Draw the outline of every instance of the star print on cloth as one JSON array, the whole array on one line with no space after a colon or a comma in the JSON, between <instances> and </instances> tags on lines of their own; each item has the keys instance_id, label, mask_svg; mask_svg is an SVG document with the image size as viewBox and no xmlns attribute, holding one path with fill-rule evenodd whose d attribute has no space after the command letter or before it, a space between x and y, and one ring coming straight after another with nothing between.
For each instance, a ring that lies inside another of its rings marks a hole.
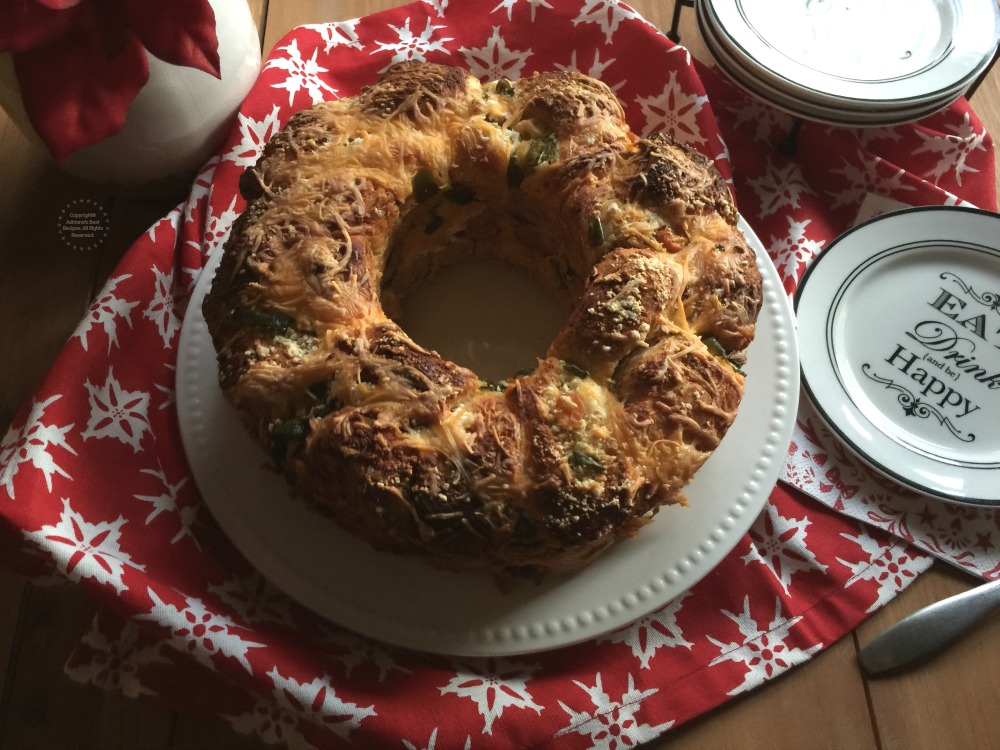
<instances>
[{"instance_id":1,"label":"star print on cloth","mask_svg":"<svg viewBox=\"0 0 1000 750\"><path fill-rule=\"evenodd\" d=\"M773 504L768 503L749 531L750 550L742 559L746 565L757 563L763 564L774 576L788 595L793 574L801 571L818 570L824 573L828 567L819 562L813 552L809 550L806 544L807 528L811 523L808 518L796 519L783 517Z\"/></svg>"},{"instance_id":2,"label":"star print on cloth","mask_svg":"<svg viewBox=\"0 0 1000 750\"><path fill-rule=\"evenodd\" d=\"M307 60L303 58L299 50L297 38L281 50L287 53L287 57L272 58L264 65L264 70L277 69L288 73L283 81L271 84L273 88L285 89L289 94L288 105L293 106L299 92L304 91L308 95L311 104L316 104L328 98L336 97L337 91L323 79L322 74L330 71L317 64L318 49L314 49L311 58Z\"/></svg>"},{"instance_id":3,"label":"star print on cloth","mask_svg":"<svg viewBox=\"0 0 1000 750\"><path fill-rule=\"evenodd\" d=\"M299 726L299 718L293 710L280 707L270 700L261 700L256 701L251 710L235 715L222 714L221 718L225 721L237 732L254 736L267 745L272 745L289 750L315 750L314 746L307 741Z\"/></svg>"},{"instance_id":4,"label":"star print on cloth","mask_svg":"<svg viewBox=\"0 0 1000 750\"><path fill-rule=\"evenodd\" d=\"M863 127L849 129L852 134L857 140L859 146L866 149L875 144L884 141L899 142L903 137L901 128L897 127ZM835 128L831 126L827 131L833 134L842 128Z\"/></svg>"},{"instance_id":5,"label":"star print on cloth","mask_svg":"<svg viewBox=\"0 0 1000 750\"><path fill-rule=\"evenodd\" d=\"M786 619L782 614L781 598L776 598L773 618L763 631L750 612L750 598L746 595L742 613L736 614L722 609L723 614L738 626L742 641L725 642L708 635L707 639L720 648L720 654L710 662L708 666L715 666L727 662L741 663L745 668L742 683L727 693L733 695L748 691L768 680L809 659L811 655L823 647L822 643L813 644L804 649L786 644L790 637L791 629L803 619L801 615Z\"/></svg>"},{"instance_id":6,"label":"star print on cloth","mask_svg":"<svg viewBox=\"0 0 1000 750\"><path fill-rule=\"evenodd\" d=\"M274 685L274 695L279 706L309 723L329 729L338 736L346 739L366 719L377 715L373 706L363 707L340 698L328 677L316 678L308 682L300 683L293 678L282 676L276 668L267 673Z\"/></svg>"},{"instance_id":7,"label":"star print on cloth","mask_svg":"<svg viewBox=\"0 0 1000 750\"><path fill-rule=\"evenodd\" d=\"M501 10L506 10L507 20L510 21L513 19L513 9L519 4L520 0L502 0L502 2L492 9L491 13L495 13ZM530 19L533 24L536 19L536 12L538 8L545 8L550 10L554 7L543 0L524 0L530 9Z\"/></svg>"},{"instance_id":8,"label":"star print on cloth","mask_svg":"<svg viewBox=\"0 0 1000 750\"><path fill-rule=\"evenodd\" d=\"M259 648L264 645L241 638L235 631L237 627L230 618L210 611L201 600L185 596L185 606L181 608L162 600L150 587L147 592L153 605L148 613L136 616L140 620L150 620L171 630L170 643L180 651L190 653L203 663L214 668L211 658L216 653L234 659L248 672L253 672L247 657L250 648Z\"/></svg>"},{"instance_id":9,"label":"star print on cloth","mask_svg":"<svg viewBox=\"0 0 1000 750\"><path fill-rule=\"evenodd\" d=\"M727 144L718 133L715 137L718 142L719 149L714 156L715 161L720 164L729 164L731 161ZM733 184L733 180L731 176L725 178L726 184L732 188Z\"/></svg>"},{"instance_id":10,"label":"star print on cloth","mask_svg":"<svg viewBox=\"0 0 1000 750\"><path fill-rule=\"evenodd\" d=\"M111 639L96 629L89 630L82 640L82 644L94 650L90 661L77 662L70 660L64 671L73 679L86 684L91 684L113 692L119 692L130 698L155 695L157 691L143 683L142 674L150 665L170 663L162 654L162 645L139 645L138 628L133 624L128 624L117 638Z\"/></svg>"},{"instance_id":11,"label":"star print on cloth","mask_svg":"<svg viewBox=\"0 0 1000 750\"><path fill-rule=\"evenodd\" d=\"M752 128L754 140L768 145L776 136L780 138L789 132L794 121L794 117L774 108L761 105L758 99L747 96L741 96L736 105L730 105L723 107L724 114L731 119L737 128Z\"/></svg>"},{"instance_id":12,"label":"star print on cloth","mask_svg":"<svg viewBox=\"0 0 1000 750\"><path fill-rule=\"evenodd\" d=\"M147 238L152 242L160 240L166 241L167 237L163 235L165 234L171 238L176 236L179 230L182 219L183 208L179 206L173 209L158 221L152 224L146 233Z\"/></svg>"},{"instance_id":13,"label":"star print on cloth","mask_svg":"<svg viewBox=\"0 0 1000 750\"><path fill-rule=\"evenodd\" d=\"M283 592L273 587L262 575L256 573L233 576L220 585L213 585L208 588L210 592L235 610L243 620L249 623L272 623L292 626L295 622L291 610L291 601Z\"/></svg>"},{"instance_id":14,"label":"star print on cloth","mask_svg":"<svg viewBox=\"0 0 1000 750\"><path fill-rule=\"evenodd\" d=\"M844 157L842 167L832 170L832 173L844 177L847 184L845 188L832 193L834 200L833 207L860 205L868 195L893 196L901 201L906 193L916 191L915 186L907 183L907 173L900 168L889 174L880 174L879 166L884 163L881 158L868 159L865 154L858 152L856 161L850 161Z\"/></svg>"},{"instance_id":15,"label":"star print on cloth","mask_svg":"<svg viewBox=\"0 0 1000 750\"><path fill-rule=\"evenodd\" d=\"M62 498L63 509L56 524L45 525L36 532L25 532L25 537L55 558L58 570L71 580L92 579L103 585L110 585L120 594L128 589L124 577L126 567L142 571L146 566L134 562L129 554L123 551L120 546L122 530L128 521L121 516L112 522L99 521L92 524L72 508L68 498Z\"/></svg>"},{"instance_id":16,"label":"star print on cloth","mask_svg":"<svg viewBox=\"0 0 1000 750\"><path fill-rule=\"evenodd\" d=\"M140 473L153 477L159 481L161 492L157 495L133 495L136 499L150 504L152 509L146 519L147 526L163 512L177 520L180 528L169 542L173 545L185 537L195 539L191 529L198 512L199 505L195 504L184 505L178 502L180 490L187 485L191 477L187 475L181 477L180 481L173 483L169 481L162 467L158 465L156 469L142 469Z\"/></svg>"},{"instance_id":17,"label":"star print on cloth","mask_svg":"<svg viewBox=\"0 0 1000 750\"><path fill-rule=\"evenodd\" d=\"M789 215L787 219L789 233L783 237L772 236L770 243L771 251L777 255L776 267L781 277L786 290L793 290L809 261L818 255L824 245L823 241L816 241L806 237L806 231L812 220L808 219L797 221Z\"/></svg>"},{"instance_id":18,"label":"star print on cloth","mask_svg":"<svg viewBox=\"0 0 1000 750\"><path fill-rule=\"evenodd\" d=\"M602 62L600 55L600 50L594 50L593 60L589 68L584 70L578 65L577 58L577 50L574 49L570 58L569 64L555 64L556 69L564 71L581 72L594 78L600 79L617 93L627 81L620 81L616 83L611 83L604 79L604 73L607 68L617 61L615 57Z\"/></svg>"},{"instance_id":19,"label":"star print on cloth","mask_svg":"<svg viewBox=\"0 0 1000 750\"><path fill-rule=\"evenodd\" d=\"M258 121L238 113L238 125L242 140L221 158L231 161L240 167L245 168L255 165L263 152L264 146L280 129L279 113L281 108L276 103L269 114Z\"/></svg>"},{"instance_id":20,"label":"star print on cloth","mask_svg":"<svg viewBox=\"0 0 1000 750\"><path fill-rule=\"evenodd\" d=\"M376 641L359 636L349 631L340 629L323 629L326 631L321 643L332 645L337 652L331 659L343 665L345 676L349 677L360 672L376 671L378 683L384 683L391 673L412 674L411 670L400 664L392 652Z\"/></svg>"},{"instance_id":21,"label":"star print on cloth","mask_svg":"<svg viewBox=\"0 0 1000 750\"><path fill-rule=\"evenodd\" d=\"M411 18L407 17L404 24L400 27L388 25L397 35L397 40L393 42L384 42L376 41L377 48L371 54L378 52L393 52L391 60L380 72L382 72L394 63L410 60L427 61L427 55L433 52L448 53L443 44L454 40L450 37L435 39L434 32L445 29L445 26L434 26L428 18L425 28L419 36L415 36L410 29Z\"/></svg>"},{"instance_id":22,"label":"star print on cloth","mask_svg":"<svg viewBox=\"0 0 1000 750\"><path fill-rule=\"evenodd\" d=\"M760 214L765 217L773 215L784 209L799 209L802 196L812 192L807 182L803 177L797 164L791 163L779 165L769 158L766 172L760 177L749 181L760 202Z\"/></svg>"},{"instance_id":23,"label":"star print on cloth","mask_svg":"<svg viewBox=\"0 0 1000 750\"><path fill-rule=\"evenodd\" d=\"M29 465L43 474L47 490L52 492L52 478L55 473L70 480L70 474L57 464L52 451L57 447L75 457L76 451L67 443L66 436L75 425L58 426L41 422L47 408L62 397L58 393L41 402L33 400L30 404L24 424L21 428L9 427L0 444L0 486L4 487L11 500L15 499L14 479L23 465Z\"/></svg>"},{"instance_id":24,"label":"star print on cloth","mask_svg":"<svg viewBox=\"0 0 1000 750\"><path fill-rule=\"evenodd\" d=\"M202 206L206 198L210 195L212 187L212 179L218 166L222 161L222 156L216 155L209 160L196 178L187 199L178 209L183 210L184 222L191 222L195 215ZM175 221L174 228L174 237L181 230Z\"/></svg>"},{"instance_id":25,"label":"star print on cloth","mask_svg":"<svg viewBox=\"0 0 1000 750\"><path fill-rule=\"evenodd\" d=\"M124 274L120 276L110 278L106 283L98 299L91 305L90 309L75 331L74 337L79 338L84 352L88 351L88 338L93 327L100 324L108 340L107 350L109 354L112 347L118 347L117 324L118 318L130 328L132 327L131 312L139 303L135 301L128 301L115 295L115 291L119 284L132 277L128 274Z\"/></svg>"},{"instance_id":26,"label":"star print on cloth","mask_svg":"<svg viewBox=\"0 0 1000 750\"><path fill-rule=\"evenodd\" d=\"M437 745L439 727L434 727L426 745L412 743L403 739L403 747L407 750L445 750L445 747L459 747L456 745L443 745L439 749ZM465 743L462 747L462 750L471 750L472 746L470 737L466 737Z\"/></svg>"},{"instance_id":27,"label":"star print on cloth","mask_svg":"<svg viewBox=\"0 0 1000 750\"><path fill-rule=\"evenodd\" d=\"M137 453L142 450L141 445L143 436L151 430L148 415L150 397L147 392L125 390L114 376L113 368L109 368L107 376L103 385L94 385L88 380L83 382L88 394L90 416L86 429L81 435L81 439L114 439L129 446Z\"/></svg>"},{"instance_id":28,"label":"star print on cloth","mask_svg":"<svg viewBox=\"0 0 1000 750\"><path fill-rule=\"evenodd\" d=\"M986 134L985 130L979 130L972 125L970 115L966 113L961 124L948 126L952 134L929 133L918 129L917 133L923 141L923 145L915 151L915 155L929 153L934 155L934 167L927 174L937 185L948 173L954 173L955 182L960 186L966 172L974 173L979 171L968 163L970 156L977 151L986 150L985 140Z\"/></svg>"},{"instance_id":29,"label":"star print on cloth","mask_svg":"<svg viewBox=\"0 0 1000 750\"><path fill-rule=\"evenodd\" d=\"M931 559L923 554L915 552L912 547L902 544L892 544L876 539L862 527L857 535L841 534L842 537L857 544L866 556L855 562L838 557L837 561L851 569L852 575L845 585L849 587L861 581L869 581L876 584L876 597L867 611L872 612L879 608L915 579L918 574L930 566Z\"/></svg>"},{"instance_id":30,"label":"star print on cloth","mask_svg":"<svg viewBox=\"0 0 1000 750\"><path fill-rule=\"evenodd\" d=\"M158 411L168 410L174 407L176 403L176 392L174 388L176 365L165 365L165 374L168 379L168 385L162 385L154 382L154 387L162 397L158 407Z\"/></svg>"},{"instance_id":31,"label":"star print on cloth","mask_svg":"<svg viewBox=\"0 0 1000 750\"><path fill-rule=\"evenodd\" d=\"M449 4L449 0L422 0L427 6L431 8L438 17L444 17Z\"/></svg>"},{"instance_id":32,"label":"star print on cloth","mask_svg":"<svg viewBox=\"0 0 1000 750\"><path fill-rule=\"evenodd\" d=\"M363 46L357 33L358 19L320 24L305 24L301 28L313 31L319 34L325 45L323 51L327 55L334 47L347 47L362 50Z\"/></svg>"},{"instance_id":33,"label":"star print on cloth","mask_svg":"<svg viewBox=\"0 0 1000 750\"><path fill-rule=\"evenodd\" d=\"M143 313L144 318L154 323L165 347L169 348L173 346L175 337L179 334L187 304L190 279L188 284L178 283L172 269L164 272L153 266L152 271L154 278L154 292L150 301Z\"/></svg>"},{"instance_id":34,"label":"star print on cloth","mask_svg":"<svg viewBox=\"0 0 1000 750\"><path fill-rule=\"evenodd\" d=\"M556 737L572 733L588 737L591 743L592 750L617 750L632 747L655 738L676 722L670 721L654 726L639 723L636 717L642 707L642 702L659 691L656 687L641 691L636 689L633 675L628 675L628 686L619 699L612 700L602 684L602 674L596 673L594 685L590 686L576 680L572 682L589 697L594 710L585 709L578 711L559 699L558 704L569 716L569 725L557 732Z\"/></svg>"},{"instance_id":35,"label":"star print on cloth","mask_svg":"<svg viewBox=\"0 0 1000 750\"><path fill-rule=\"evenodd\" d=\"M642 669L649 669L652 659L660 648L675 648L680 647L691 650L693 644L685 639L677 623L677 615L681 609L683 602L691 593L685 592L672 600L667 606L638 620L628 627L614 632L598 640L626 644L638 660Z\"/></svg>"},{"instance_id":36,"label":"star print on cloth","mask_svg":"<svg viewBox=\"0 0 1000 750\"><path fill-rule=\"evenodd\" d=\"M486 80L498 80L502 78L517 79L521 77L526 62L532 53L530 49L525 51L517 51L508 49L500 33L499 27L495 27L485 47L470 49L461 46L458 51L464 55L466 65L473 76Z\"/></svg>"},{"instance_id":37,"label":"star print on cloth","mask_svg":"<svg viewBox=\"0 0 1000 750\"><path fill-rule=\"evenodd\" d=\"M697 117L707 101L707 97L691 94L679 81L675 70L670 74L664 87L660 93L647 98L639 97L638 101L645 119L645 124L642 130L644 134L665 131L682 143L692 146L706 142L699 127Z\"/></svg>"},{"instance_id":38,"label":"star print on cloth","mask_svg":"<svg viewBox=\"0 0 1000 750\"><path fill-rule=\"evenodd\" d=\"M635 20L645 22L639 14L618 0L584 0L583 6L577 18L573 20L574 25L585 23L598 24L605 34L606 43L610 44L615 33L624 21Z\"/></svg>"},{"instance_id":39,"label":"star print on cloth","mask_svg":"<svg viewBox=\"0 0 1000 750\"><path fill-rule=\"evenodd\" d=\"M228 207L218 213L209 213L207 218L201 246L204 259L214 256L223 246L230 233L234 221L238 218L239 214L236 210L236 200L235 195Z\"/></svg>"},{"instance_id":40,"label":"star print on cloth","mask_svg":"<svg viewBox=\"0 0 1000 750\"><path fill-rule=\"evenodd\" d=\"M136 499L150 503L154 508L146 518L147 525L162 512L177 511L177 491L186 484L191 477L185 476L177 484L171 484L167 479L161 465L157 469L144 469L140 472L157 478L166 491L157 496L145 495L135 495Z\"/></svg>"},{"instance_id":41,"label":"star print on cloth","mask_svg":"<svg viewBox=\"0 0 1000 750\"><path fill-rule=\"evenodd\" d=\"M539 664L525 664L502 658L488 658L478 662L468 661L455 661L455 674L445 686L439 688L441 695L453 694L473 701L484 720L483 734L492 734L494 722L501 717L507 708L530 709L540 714L543 708L536 703L527 688L527 683L540 668Z\"/></svg>"}]
</instances>

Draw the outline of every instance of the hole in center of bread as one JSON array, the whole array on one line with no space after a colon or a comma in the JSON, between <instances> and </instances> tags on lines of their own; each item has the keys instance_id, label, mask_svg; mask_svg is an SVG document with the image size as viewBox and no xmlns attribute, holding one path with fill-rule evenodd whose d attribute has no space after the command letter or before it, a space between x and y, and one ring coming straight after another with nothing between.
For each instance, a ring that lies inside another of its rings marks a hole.
<instances>
[{"instance_id":1,"label":"hole in center of bread","mask_svg":"<svg viewBox=\"0 0 1000 750\"><path fill-rule=\"evenodd\" d=\"M565 312L556 300L525 270L501 261L474 258L445 266L412 287L404 299L401 323L409 336L423 347L437 351L443 357L472 370L481 378L488 381L499 381L521 370L534 368L565 319Z\"/></svg>"}]
</instances>

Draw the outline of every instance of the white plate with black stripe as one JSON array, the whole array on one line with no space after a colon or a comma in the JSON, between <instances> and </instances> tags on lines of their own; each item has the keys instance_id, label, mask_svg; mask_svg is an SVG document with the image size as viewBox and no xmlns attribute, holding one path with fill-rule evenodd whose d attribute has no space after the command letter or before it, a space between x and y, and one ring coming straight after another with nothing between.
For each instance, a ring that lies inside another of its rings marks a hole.
<instances>
[{"instance_id":1,"label":"white plate with black stripe","mask_svg":"<svg viewBox=\"0 0 1000 750\"><path fill-rule=\"evenodd\" d=\"M979 506L1000 506L1000 214L963 207L919 207L886 214L857 226L838 237L809 266L795 294L795 309L804 390L826 423L868 464L905 486L945 500Z\"/></svg>"},{"instance_id":2,"label":"white plate with black stripe","mask_svg":"<svg viewBox=\"0 0 1000 750\"><path fill-rule=\"evenodd\" d=\"M847 109L895 111L899 108L918 108L929 101L948 101L957 98L994 55L1000 35L1000 13L994 0L886 0L882 2L775 0L701 0L715 29L731 51L772 84L792 95L829 106Z\"/></svg>"},{"instance_id":3,"label":"white plate with black stripe","mask_svg":"<svg viewBox=\"0 0 1000 750\"><path fill-rule=\"evenodd\" d=\"M960 89L940 98L929 98L910 105L895 105L891 108L871 106L858 107L852 102L829 97L822 101L815 101L801 92L790 92L788 87L775 86L772 77L754 65L753 61L734 53L725 43L724 37L712 23L710 6L703 3L696 5L696 19L703 38L718 67L743 90L779 109L795 116L831 125L851 127L881 127L915 121L933 114L949 105L965 91Z\"/></svg>"}]
</instances>

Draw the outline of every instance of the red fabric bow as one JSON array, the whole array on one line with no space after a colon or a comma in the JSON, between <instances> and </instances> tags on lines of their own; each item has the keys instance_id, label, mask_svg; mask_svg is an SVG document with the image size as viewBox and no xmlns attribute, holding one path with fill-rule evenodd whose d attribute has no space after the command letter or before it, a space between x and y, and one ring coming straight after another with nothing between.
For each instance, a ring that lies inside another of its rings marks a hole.
<instances>
[{"instance_id":1,"label":"red fabric bow","mask_svg":"<svg viewBox=\"0 0 1000 750\"><path fill-rule=\"evenodd\" d=\"M11 53L28 119L55 158L62 162L75 151L117 133L124 126L127 110L149 78L148 53L168 63L199 69L219 78L221 74L214 12L208 0L175 0L151 3L144 0L0 0L0 53Z\"/></svg>"}]
</instances>

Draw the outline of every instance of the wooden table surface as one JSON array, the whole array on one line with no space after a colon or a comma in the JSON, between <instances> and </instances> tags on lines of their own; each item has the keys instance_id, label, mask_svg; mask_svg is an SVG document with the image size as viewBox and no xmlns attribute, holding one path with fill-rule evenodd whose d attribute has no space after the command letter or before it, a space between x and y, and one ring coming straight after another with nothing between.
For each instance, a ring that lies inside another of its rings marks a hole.
<instances>
[{"instance_id":1,"label":"wooden table surface","mask_svg":"<svg viewBox=\"0 0 1000 750\"><path fill-rule=\"evenodd\" d=\"M769 685L673 731L648 747L681 750L732 748L783 750L974 750L1000 746L1000 713L993 702L1000 693L1000 620L989 621L944 654L916 668L891 677L866 679L855 660L858 648L908 612L975 585L975 580L938 562L930 571L849 636ZM168 212L183 195L150 202L114 196L62 173L0 113L0 435L54 358L125 251L154 220ZM202 721L71 682L62 673L62 664L92 619L94 606L77 588L38 586L0 569L0 750L61 748L215 750L265 747L256 739L237 735L220 723ZM247 0L256 18L265 54L286 31L299 24L348 19L402 3L393 0ZM83 252L63 245L56 231L58 212L73 200L96 199L109 214L109 234L103 246ZM979 86L971 102L991 134L1000 136L1000 66ZM663 30L670 27L672 0L633 0L630 4ZM709 59L689 8L682 13L681 39L698 59Z\"/></svg>"}]
</instances>

